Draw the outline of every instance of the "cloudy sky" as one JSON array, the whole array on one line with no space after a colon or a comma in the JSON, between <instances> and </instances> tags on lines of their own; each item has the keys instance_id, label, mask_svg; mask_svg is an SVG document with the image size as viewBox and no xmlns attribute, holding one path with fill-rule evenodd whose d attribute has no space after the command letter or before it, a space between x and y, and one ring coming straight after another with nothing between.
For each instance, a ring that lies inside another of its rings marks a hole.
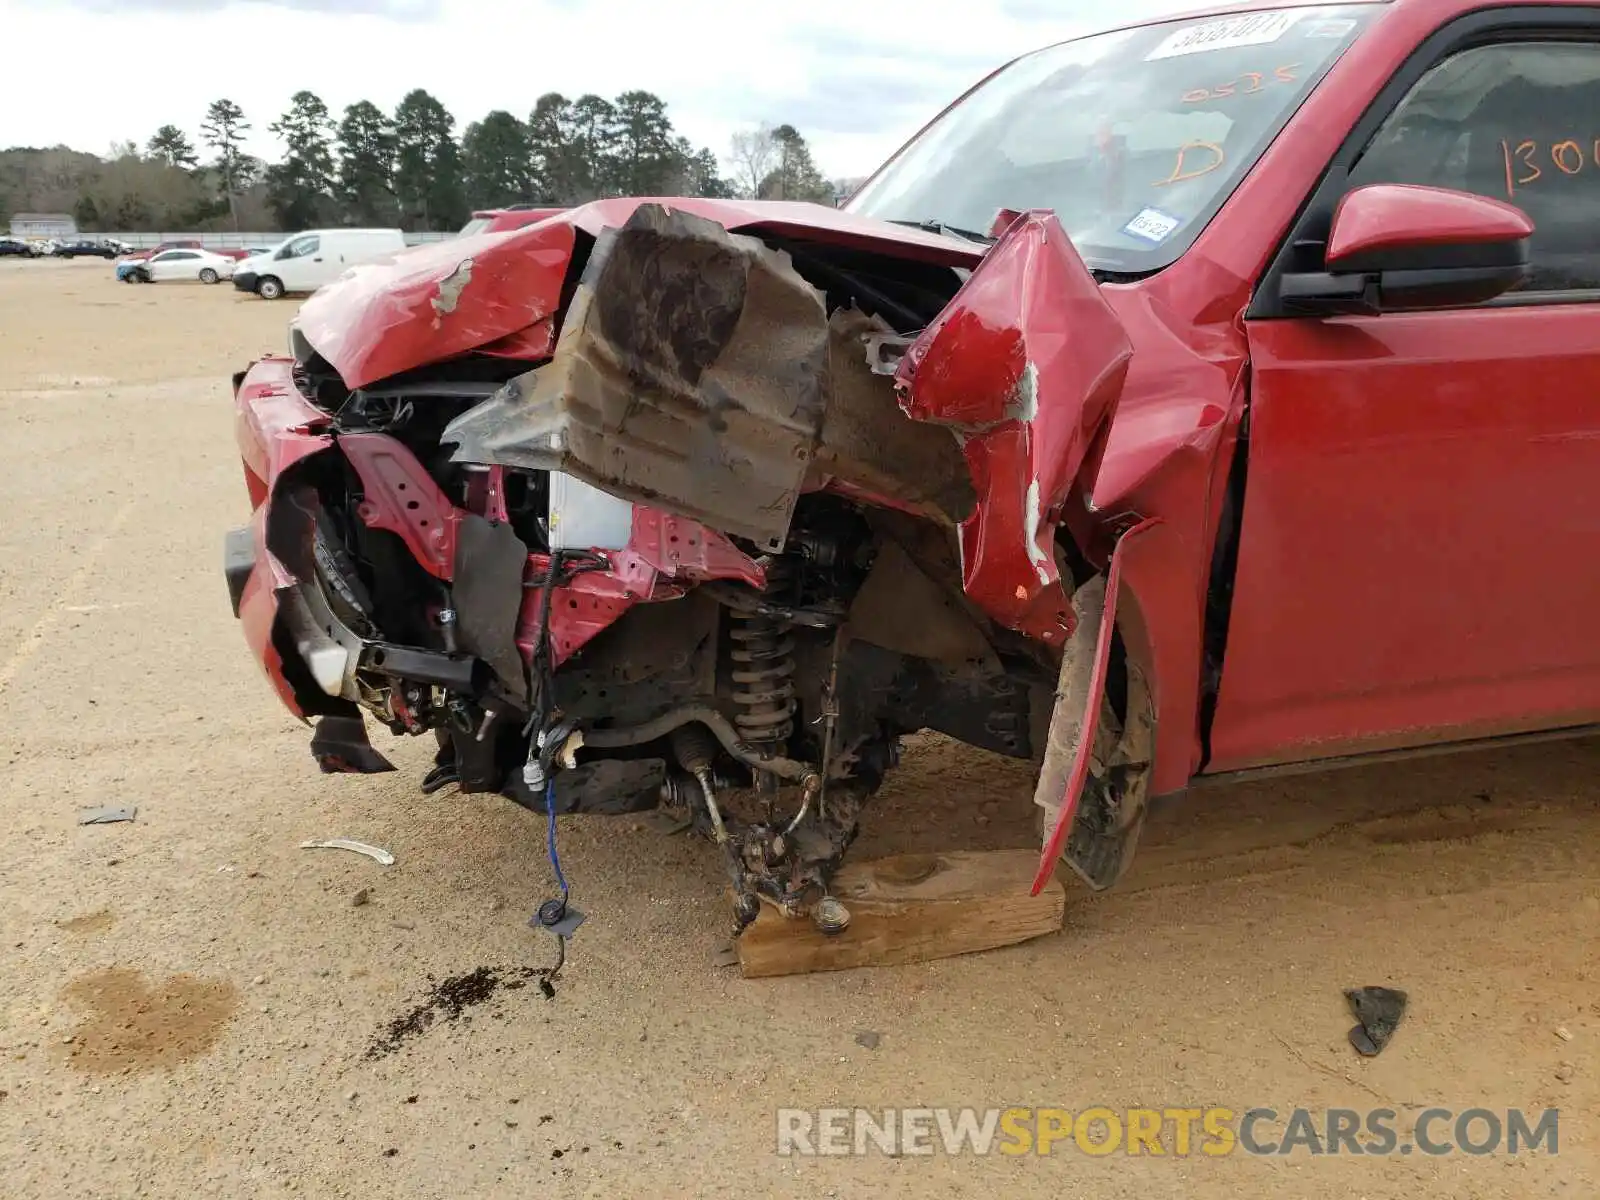
<instances>
[{"instance_id":1,"label":"cloudy sky","mask_svg":"<svg viewBox=\"0 0 1600 1200\"><path fill-rule=\"evenodd\" d=\"M336 111L363 97L390 111L405 92L421 85L440 98L463 125L498 107L525 117L542 92L614 94L635 87L663 96L679 132L725 156L733 131L762 121L794 123L813 142L822 169L834 177L866 174L947 101L1011 56L1056 40L1150 15L1198 7L1182 0L632 0L0 0L0 30L7 48L0 83L0 144L66 145L103 154L114 140L146 140L159 125L171 122L195 134L207 103L223 95L242 105L254 125L252 151L273 158L279 147L265 130L296 90L311 88Z\"/></svg>"}]
</instances>

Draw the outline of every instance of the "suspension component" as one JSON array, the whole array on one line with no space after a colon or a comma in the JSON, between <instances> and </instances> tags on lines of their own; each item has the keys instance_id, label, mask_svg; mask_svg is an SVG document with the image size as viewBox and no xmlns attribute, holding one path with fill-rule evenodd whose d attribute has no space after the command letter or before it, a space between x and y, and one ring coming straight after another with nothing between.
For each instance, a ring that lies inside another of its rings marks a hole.
<instances>
[{"instance_id":1,"label":"suspension component","mask_svg":"<svg viewBox=\"0 0 1600 1200\"><path fill-rule=\"evenodd\" d=\"M747 877L739 845L732 840L717 801L712 765L720 747L716 739L703 724L693 723L677 727L671 735L672 750L680 765L694 776L700 787L717 842L722 850L734 896L735 936L755 920L759 912L759 900Z\"/></svg>"},{"instance_id":2,"label":"suspension component","mask_svg":"<svg viewBox=\"0 0 1600 1200\"><path fill-rule=\"evenodd\" d=\"M671 743L675 756L682 767L693 775L700 786L719 844L726 843L728 834L717 802L715 782L712 773L712 764L720 748L716 740L703 724L693 723L678 727L671 734Z\"/></svg>"},{"instance_id":3,"label":"suspension component","mask_svg":"<svg viewBox=\"0 0 1600 1200\"><path fill-rule=\"evenodd\" d=\"M794 643L785 623L778 617L734 610L730 612L731 657L733 661L734 700L738 707L733 721L745 741L766 753L779 753L793 731L796 705L793 677L795 670ZM768 562L765 597L777 601L785 600L793 577L792 562L775 557Z\"/></svg>"}]
</instances>

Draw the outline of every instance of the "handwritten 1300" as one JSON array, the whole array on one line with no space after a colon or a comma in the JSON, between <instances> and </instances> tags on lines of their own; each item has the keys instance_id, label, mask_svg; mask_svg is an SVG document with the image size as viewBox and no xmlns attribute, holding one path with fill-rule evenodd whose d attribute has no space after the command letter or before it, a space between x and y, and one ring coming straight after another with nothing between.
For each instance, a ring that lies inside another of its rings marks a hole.
<instances>
[{"instance_id":1,"label":"handwritten 1300","mask_svg":"<svg viewBox=\"0 0 1600 1200\"><path fill-rule=\"evenodd\" d=\"M1595 139L1588 151L1578 140L1569 139L1553 143L1543 143L1530 139L1513 143L1507 140L1501 140L1508 200L1516 196L1518 188L1526 187L1550 176L1576 176L1588 169L1600 171L1600 139Z\"/></svg>"}]
</instances>

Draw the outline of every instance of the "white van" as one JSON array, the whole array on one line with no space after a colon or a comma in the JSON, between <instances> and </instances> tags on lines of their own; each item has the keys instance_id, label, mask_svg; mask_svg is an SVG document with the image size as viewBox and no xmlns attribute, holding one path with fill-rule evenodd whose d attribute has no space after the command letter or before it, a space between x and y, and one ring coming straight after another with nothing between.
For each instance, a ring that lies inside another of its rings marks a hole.
<instances>
[{"instance_id":1,"label":"white van","mask_svg":"<svg viewBox=\"0 0 1600 1200\"><path fill-rule=\"evenodd\" d=\"M232 276L235 287L270 300L292 293L310 293L340 276L348 267L402 251L407 247L401 229L365 229L337 228L296 233L266 253L241 261Z\"/></svg>"}]
</instances>

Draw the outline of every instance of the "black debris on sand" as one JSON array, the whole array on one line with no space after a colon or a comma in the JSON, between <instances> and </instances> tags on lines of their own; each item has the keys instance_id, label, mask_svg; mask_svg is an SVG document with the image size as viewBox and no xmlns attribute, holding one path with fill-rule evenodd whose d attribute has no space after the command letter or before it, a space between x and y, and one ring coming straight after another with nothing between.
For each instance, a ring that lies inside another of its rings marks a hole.
<instances>
[{"instance_id":1,"label":"black debris on sand","mask_svg":"<svg viewBox=\"0 0 1600 1200\"><path fill-rule=\"evenodd\" d=\"M484 1004L502 990L517 990L542 973L536 968L522 967L507 969L481 966L470 971L433 984L422 1001L389 1022L368 1048L364 1057L371 1061L393 1053L407 1041L421 1035L438 1023L452 1023L461 1019L468 1009Z\"/></svg>"}]
</instances>

